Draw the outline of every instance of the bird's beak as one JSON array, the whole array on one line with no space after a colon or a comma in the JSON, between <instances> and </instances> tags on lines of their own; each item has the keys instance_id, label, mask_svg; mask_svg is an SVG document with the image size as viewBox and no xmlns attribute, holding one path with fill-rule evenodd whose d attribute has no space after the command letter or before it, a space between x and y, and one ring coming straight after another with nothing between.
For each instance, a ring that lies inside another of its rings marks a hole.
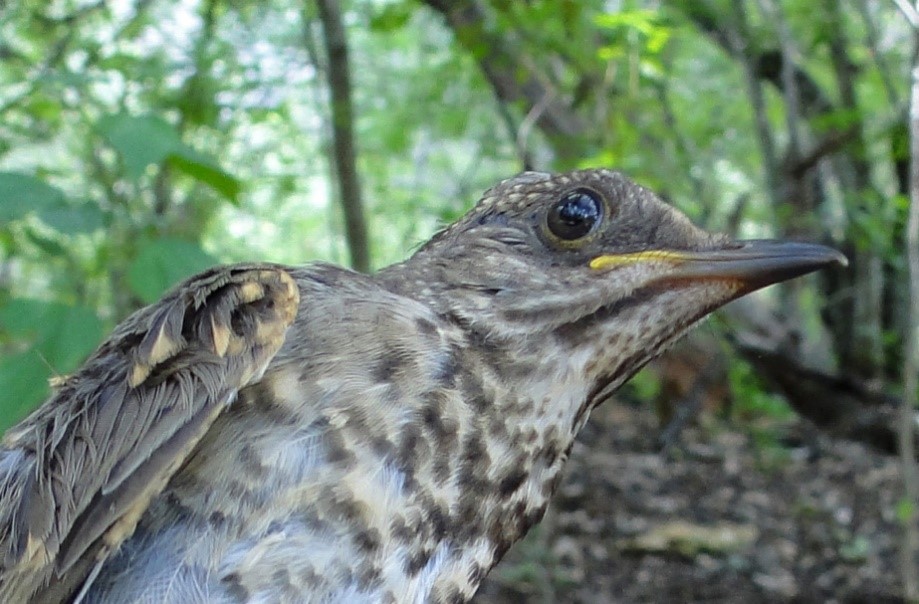
<instances>
[{"instance_id":1,"label":"bird's beak","mask_svg":"<svg viewBox=\"0 0 919 604\"><path fill-rule=\"evenodd\" d=\"M672 265L666 274L666 279L717 280L737 281L752 289L780 282L809 273L834 263L845 266L849 263L843 254L831 248L816 244L762 240L740 242L721 249L697 251L650 250L639 252L599 256L590 261L590 267L597 270L637 263L649 262Z\"/></svg>"}]
</instances>

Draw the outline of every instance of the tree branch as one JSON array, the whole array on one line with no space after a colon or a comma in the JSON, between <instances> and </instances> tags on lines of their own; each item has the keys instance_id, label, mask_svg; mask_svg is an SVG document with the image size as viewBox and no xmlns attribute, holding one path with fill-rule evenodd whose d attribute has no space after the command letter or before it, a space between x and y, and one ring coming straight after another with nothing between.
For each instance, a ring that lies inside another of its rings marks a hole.
<instances>
[{"instance_id":1,"label":"tree branch","mask_svg":"<svg viewBox=\"0 0 919 604\"><path fill-rule=\"evenodd\" d=\"M461 45L475 57L499 100L504 103L522 102L524 111L548 137L560 159L570 161L585 154L581 139L587 134L587 127L581 117L531 61L518 49L510 48L506 39L490 32L486 26L487 20L485 11L477 0L425 0L425 4L443 15Z\"/></svg>"},{"instance_id":2,"label":"tree branch","mask_svg":"<svg viewBox=\"0 0 919 604\"><path fill-rule=\"evenodd\" d=\"M329 63L327 71L331 93L331 104L334 156L342 207L345 219L346 233L352 268L362 272L370 272L370 258L368 236L356 164L356 153L353 128L354 122L347 43L338 0L319 0L317 4L323 26L325 47Z\"/></svg>"}]
</instances>

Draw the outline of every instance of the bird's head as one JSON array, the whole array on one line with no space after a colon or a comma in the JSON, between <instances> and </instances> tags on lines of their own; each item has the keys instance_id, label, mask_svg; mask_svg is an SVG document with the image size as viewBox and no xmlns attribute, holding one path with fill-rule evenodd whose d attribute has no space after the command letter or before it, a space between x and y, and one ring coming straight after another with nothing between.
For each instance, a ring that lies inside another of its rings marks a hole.
<instances>
[{"instance_id":1,"label":"bird's head","mask_svg":"<svg viewBox=\"0 0 919 604\"><path fill-rule=\"evenodd\" d=\"M713 235L693 225L682 213L617 172L599 169L558 174L524 173L492 187L468 214L424 245L408 263L415 281L411 287L443 313L491 341L544 346L544 355L563 353L584 371L593 388L615 387L711 311L751 291L804 274L832 263L845 263L845 258L834 250L820 245L766 241L737 242L721 235Z\"/></svg>"}]
</instances>

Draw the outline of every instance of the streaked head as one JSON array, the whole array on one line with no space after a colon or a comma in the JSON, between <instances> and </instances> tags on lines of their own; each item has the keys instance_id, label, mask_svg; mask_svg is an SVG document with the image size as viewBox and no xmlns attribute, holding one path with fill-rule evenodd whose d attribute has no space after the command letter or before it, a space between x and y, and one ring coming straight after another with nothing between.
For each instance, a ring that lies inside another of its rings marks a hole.
<instances>
[{"instance_id":1,"label":"streaked head","mask_svg":"<svg viewBox=\"0 0 919 604\"><path fill-rule=\"evenodd\" d=\"M767 241L738 242L722 235L713 235L693 225L682 213L617 172L599 169L558 174L524 173L492 187L466 216L434 237L407 262L416 280L411 289L466 326L500 342L547 337L546 345L561 345L559 353L588 360L583 368L596 391L616 386L710 312L743 294L846 260L839 252L820 245Z\"/></svg>"}]
</instances>

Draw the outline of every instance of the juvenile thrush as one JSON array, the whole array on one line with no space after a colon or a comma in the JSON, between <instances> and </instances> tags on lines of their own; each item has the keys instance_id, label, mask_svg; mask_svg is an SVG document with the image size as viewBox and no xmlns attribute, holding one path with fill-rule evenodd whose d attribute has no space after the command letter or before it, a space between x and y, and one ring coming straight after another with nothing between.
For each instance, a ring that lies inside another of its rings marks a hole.
<instances>
[{"instance_id":1,"label":"juvenile thrush","mask_svg":"<svg viewBox=\"0 0 919 604\"><path fill-rule=\"evenodd\" d=\"M823 246L780 242L738 242L700 230L654 194L610 170L590 170L560 174L525 173L496 185L464 218L436 235L410 258L370 277L324 263L295 268L264 264L222 266L190 279L160 301L131 315L37 411L6 434L0 453L0 597L1 602L375 602L466 602L507 549L543 516L575 437L595 406L710 311L751 291L845 259Z\"/></svg>"}]
</instances>

